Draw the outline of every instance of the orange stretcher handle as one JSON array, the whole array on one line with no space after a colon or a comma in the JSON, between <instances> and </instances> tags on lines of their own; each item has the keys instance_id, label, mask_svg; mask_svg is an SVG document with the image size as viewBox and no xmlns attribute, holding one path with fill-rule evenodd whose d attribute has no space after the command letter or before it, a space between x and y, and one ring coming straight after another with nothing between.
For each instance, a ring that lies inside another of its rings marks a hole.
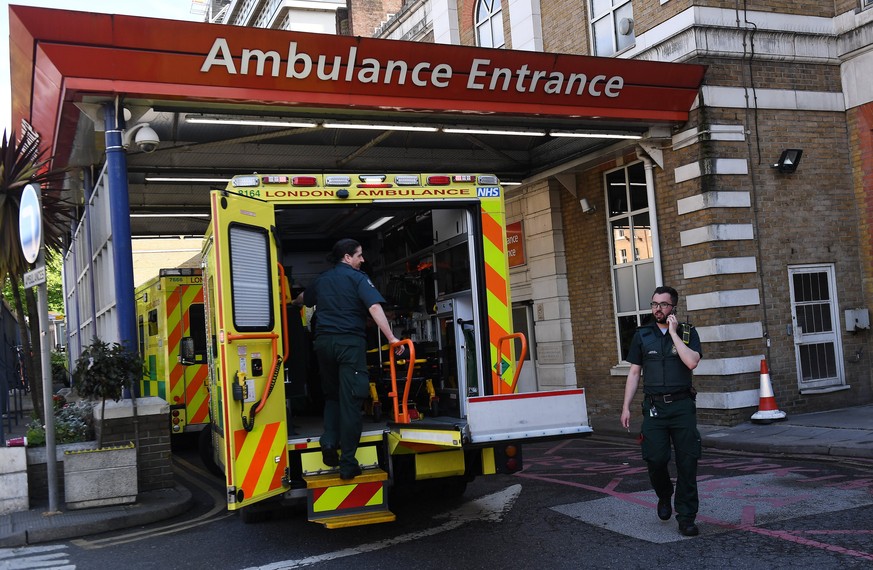
<instances>
[{"instance_id":1,"label":"orange stretcher handle","mask_svg":"<svg viewBox=\"0 0 873 570\"><path fill-rule=\"evenodd\" d=\"M284 268L281 263L277 263L280 280L281 315L284 354L287 359L289 354L289 340L288 327L287 304L288 300L286 294L286 278Z\"/></svg>"},{"instance_id":2,"label":"orange stretcher handle","mask_svg":"<svg viewBox=\"0 0 873 570\"><path fill-rule=\"evenodd\" d=\"M506 384L500 380L500 372L494 378L493 394L514 393L515 391L524 360L527 354L527 342L524 333L513 333L503 337L498 340L498 358L497 362L498 370L503 359L503 350L504 342L509 340L516 339L520 340L521 344L521 351L511 385L506 390Z\"/></svg>"},{"instance_id":3,"label":"orange stretcher handle","mask_svg":"<svg viewBox=\"0 0 873 570\"><path fill-rule=\"evenodd\" d=\"M395 349L399 346L404 345L408 346L409 353L407 360L413 362L415 361L415 351L413 343L411 339L404 339L390 345L390 365L392 392L388 395L394 399L394 413L395 421L399 423L409 423L408 398L412 382L411 381L414 369L412 365L408 366L406 382L404 389L402 405L399 401L398 396L395 354Z\"/></svg>"}]
</instances>

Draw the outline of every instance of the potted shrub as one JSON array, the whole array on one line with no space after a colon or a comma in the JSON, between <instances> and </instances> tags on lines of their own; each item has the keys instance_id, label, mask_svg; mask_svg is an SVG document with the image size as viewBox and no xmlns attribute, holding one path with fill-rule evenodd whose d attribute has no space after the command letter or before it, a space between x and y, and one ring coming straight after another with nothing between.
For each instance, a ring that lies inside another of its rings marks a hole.
<instances>
[{"instance_id":1,"label":"potted shrub","mask_svg":"<svg viewBox=\"0 0 873 570\"><path fill-rule=\"evenodd\" d=\"M86 346L76 361L73 373L74 386L81 397L94 401L94 414L97 438L97 449L64 452L64 484L66 505L71 509L134 502L137 494L136 447L133 442L123 446L103 447L103 439L106 398L115 401L121 400L126 388L132 392L133 384L142 375L142 362L139 356L117 343L109 344L96 337L90 345ZM136 402L133 398L134 427L136 425Z\"/></svg>"}]
</instances>

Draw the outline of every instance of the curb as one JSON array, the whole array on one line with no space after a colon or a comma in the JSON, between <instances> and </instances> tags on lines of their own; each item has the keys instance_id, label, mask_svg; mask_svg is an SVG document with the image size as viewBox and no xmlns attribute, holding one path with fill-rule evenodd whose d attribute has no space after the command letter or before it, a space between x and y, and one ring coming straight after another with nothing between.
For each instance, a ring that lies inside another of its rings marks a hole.
<instances>
[{"instance_id":1,"label":"curb","mask_svg":"<svg viewBox=\"0 0 873 570\"><path fill-rule=\"evenodd\" d=\"M13 514L0 524L0 547L18 547L53 541L69 539L148 524L180 515L192 506L192 494L186 487L177 484L174 488L141 493L141 499L134 504L122 507L111 507L101 512L67 511L52 515L28 511ZM168 499L158 495L172 493L177 496ZM27 524L35 519L37 517L37 524ZM21 530L12 530L16 527L26 527ZM16 522L15 518L24 519Z\"/></svg>"}]
</instances>

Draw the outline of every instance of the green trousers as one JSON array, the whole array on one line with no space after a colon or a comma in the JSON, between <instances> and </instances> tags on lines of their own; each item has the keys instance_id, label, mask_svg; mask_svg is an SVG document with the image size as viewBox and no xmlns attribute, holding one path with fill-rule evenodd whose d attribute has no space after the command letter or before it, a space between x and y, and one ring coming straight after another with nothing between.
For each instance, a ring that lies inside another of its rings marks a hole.
<instances>
[{"instance_id":1,"label":"green trousers","mask_svg":"<svg viewBox=\"0 0 873 570\"><path fill-rule=\"evenodd\" d=\"M355 457L362 431L362 404L369 394L369 378L366 363L366 343L364 338L354 335L334 335L318 334L314 342L314 348L317 355L325 400L324 419L324 432L320 440L322 447L340 448L340 473L350 473L359 465Z\"/></svg>"},{"instance_id":2,"label":"green trousers","mask_svg":"<svg viewBox=\"0 0 873 570\"><path fill-rule=\"evenodd\" d=\"M654 402L646 396L643 400L642 447L642 457L647 463L651 484L660 500L672 497L674 490L669 471L669 462L671 458L671 445L676 457L676 468L677 472L674 503L677 521L693 522L698 512L699 502L697 487L697 463L702 451L701 439L696 424L696 406L694 400L689 398L668 403ZM657 415L652 414L653 404Z\"/></svg>"}]
</instances>

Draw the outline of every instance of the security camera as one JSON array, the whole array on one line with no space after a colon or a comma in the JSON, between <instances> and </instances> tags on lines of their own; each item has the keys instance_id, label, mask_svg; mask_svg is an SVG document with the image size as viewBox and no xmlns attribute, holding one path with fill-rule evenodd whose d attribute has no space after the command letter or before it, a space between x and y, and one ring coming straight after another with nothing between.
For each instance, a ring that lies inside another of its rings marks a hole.
<instances>
[{"instance_id":1,"label":"security camera","mask_svg":"<svg viewBox=\"0 0 873 570\"><path fill-rule=\"evenodd\" d=\"M129 146L132 138L137 146L142 152L149 153L154 152L158 147L160 140L156 132L150 127L148 123L140 123L125 131L123 137L123 145L126 150Z\"/></svg>"}]
</instances>

